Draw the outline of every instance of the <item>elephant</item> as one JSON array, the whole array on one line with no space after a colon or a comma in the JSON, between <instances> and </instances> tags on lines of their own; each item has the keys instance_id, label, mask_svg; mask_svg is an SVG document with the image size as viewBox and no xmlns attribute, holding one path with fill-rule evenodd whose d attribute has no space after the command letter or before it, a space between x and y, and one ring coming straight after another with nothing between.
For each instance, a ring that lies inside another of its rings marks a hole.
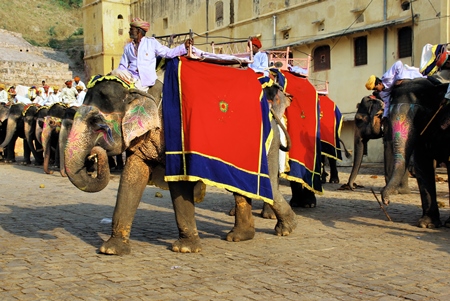
<instances>
[{"instance_id":1,"label":"elephant","mask_svg":"<svg viewBox=\"0 0 450 301\"><path fill-rule=\"evenodd\" d=\"M450 139L450 105L443 100L448 84L439 84L426 78L417 78L410 80L403 80L401 84L394 86L391 92L391 100L389 122L392 129L394 168L392 176L381 192L382 200L385 205L390 203L389 198L400 181L414 153L414 165L415 175L419 187L422 206L422 216L418 222L418 226L424 228L433 228L442 226L436 196L436 189L434 165L434 161L446 163L449 171ZM445 222L445 226L450 226L450 218Z\"/></svg>"},{"instance_id":2,"label":"elephant","mask_svg":"<svg viewBox=\"0 0 450 301\"><path fill-rule=\"evenodd\" d=\"M45 108L35 104L31 104L26 106L23 112L24 124L24 132L25 138L28 144L30 149L32 152L35 159L35 165L43 165L43 148L41 143L37 140L36 133L36 128L37 118L39 111Z\"/></svg>"},{"instance_id":3,"label":"elephant","mask_svg":"<svg viewBox=\"0 0 450 301\"><path fill-rule=\"evenodd\" d=\"M64 103L53 103L49 108L47 114L44 119L44 123L41 136L44 153L44 160L43 169L46 174L51 174L54 172L49 169L52 152L54 155L54 161L56 166L60 165L59 139L61 128L62 121L64 117L67 107Z\"/></svg>"},{"instance_id":4,"label":"elephant","mask_svg":"<svg viewBox=\"0 0 450 301\"><path fill-rule=\"evenodd\" d=\"M162 119L162 107L159 101L148 94L137 90L124 88L124 83L116 80L101 80L88 89L83 105L78 109L65 151L65 168L69 179L78 188L87 192L101 191L109 182L108 155L118 155L127 149L128 157L122 173L114 211L111 236L99 249L100 253L121 255L131 253L131 248L129 240L132 222L145 187L153 175L153 171L166 163L165 147L167 139L164 138L165 125ZM168 181L180 238L171 245L174 252L201 252L201 246L194 215L195 209L193 197L193 190L196 182L184 181ZM278 235L289 235L294 229L297 223L295 214L278 189L278 152L280 145L280 139L278 128L272 119L273 137L268 156L268 162L277 162L269 165L270 182L273 190L273 208L278 218L275 230ZM252 239L255 233L254 223L251 208L251 199L235 192L236 212L235 225L225 238L229 241L242 241ZM285 104L286 98L280 96Z\"/></svg>"},{"instance_id":5,"label":"elephant","mask_svg":"<svg viewBox=\"0 0 450 301\"><path fill-rule=\"evenodd\" d=\"M382 128L382 116L384 105L383 101L375 94L363 97L357 107L357 111L355 115L354 145L353 160L353 165L347 184L341 185L340 190L354 190L359 186L354 182L359 171L363 160L363 156L367 154L367 144L369 140L382 138L384 143L384 171L386 184L388 182L392 173L393 165L392 141L389 128ZM408 173L405 172L396 188L394 193L406 194L411 193L408 184ZM386 121L383 126L388 127L389 125Z\"/></svg>"},{"instance_id":6,"label":"elephant","mask_svg":"<svg viewBox=\"0 0 450 301\"><path fill-rule=\"evenodd\" d=\"M21 164L31 164L31 150L27 142L25 137L24 126L24 119L23 112L26 104L21 103L11 104L9 111L8 116L6 123L7 123L6 129L7 127L5 138L0 145L0 152L7 146L7 154L5 162L8 163L16 162L14 149L17 139L19 138L23 139L24 160Z\"/></svg>"}]
</instances>

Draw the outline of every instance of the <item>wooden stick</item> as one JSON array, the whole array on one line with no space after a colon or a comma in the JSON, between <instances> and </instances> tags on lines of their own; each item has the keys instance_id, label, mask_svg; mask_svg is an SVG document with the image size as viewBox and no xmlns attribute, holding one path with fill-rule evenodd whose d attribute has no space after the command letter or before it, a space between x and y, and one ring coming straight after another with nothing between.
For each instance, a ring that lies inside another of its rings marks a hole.
<instances>
[{"instance_id":1,"label":"wooden stick","mask_svg":"<svg viewBox=\"0 0 450 301\"><path fill-rule=\"evenodd\" d=\"M442 108L445 105L443 104L442 103L436 112L427 124L420 134L421 135L423 134L433 120Z\"/></svg>"},{"instance_id":2,"label":"wooden stick","mask_svg":"<svg viewBox=\"0 0 450 301\"><path fill-rule=\"evenodd\" d=\"M379 204L380 207L388 219L388 220L392 222L392 220L385 209L381 202L379 200L372 187L371 190L376 199Z\"/></svg>"}]
</instances>

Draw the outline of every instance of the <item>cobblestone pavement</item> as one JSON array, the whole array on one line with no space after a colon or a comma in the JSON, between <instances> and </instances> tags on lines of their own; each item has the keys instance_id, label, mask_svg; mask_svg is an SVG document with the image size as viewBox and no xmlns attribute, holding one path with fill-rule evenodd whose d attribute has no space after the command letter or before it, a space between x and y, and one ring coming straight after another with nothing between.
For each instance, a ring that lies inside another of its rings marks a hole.
<instances>
[{"instance_id":1,"label":"cobblestone pavement","mask_svg":"<svg viewBox=\"0 0 450 301\"><path fill-rule=\"evenodd\" d=\"M393 221L389 223L369 188L378 192L384 184L381 166L363 166L356 182L366 187L353 192L337 190L339 184L326 184L324 196L318 196L318 207L311 209L296 209L299 225L292 235L285 237L274 236L275 221L257 217L263 203L254 201L257 234L252 241L234 243L223 240L235 220L226 214L233 205L232 194L209 186L205 201L198 205L196 212L199 231L203 241L203 252L195 254L181 254L170 251L171 243L178 238L169 192L152 187L147 187L132 228L132 254L123 257L100 255L97 250L104 240L109 237L112 216L119 179L117 173L103 191L91 194L80 191L59 174L45 175L41 167L22 166L18 164L8 165L1 163L0 168L1 193L0 198L0 300L272 300L450 300L450 228L422 229L415 226L421 212L417 186L413 178L410 182L413 194L393 196L387 210ZM447 183L437 183L443 220L449 217ZM341 182L345 183L348 178L350 167L340 168ZM290 199L290 188L282 182L281 189L286 198ZM155 192L160 192L164 197L156 199Z\"/></svg>"}]
</instances>

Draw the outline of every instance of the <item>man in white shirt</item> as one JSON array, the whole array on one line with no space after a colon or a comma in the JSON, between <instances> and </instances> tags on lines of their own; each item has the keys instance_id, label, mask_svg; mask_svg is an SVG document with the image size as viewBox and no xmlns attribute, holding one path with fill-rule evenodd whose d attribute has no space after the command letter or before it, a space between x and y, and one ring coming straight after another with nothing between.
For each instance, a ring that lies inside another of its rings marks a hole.
<instances>
[{"instance_id":1,"label":"man in white shirt","mask_svg":"<svg viewBox=\"0 0 450 301\"><path fill-rule=\"evenodd\" d=\"M44 105L50 106L51 105L55 103L57 103L61 102L61 92L59 91L59 87L55 86L53 88L53 93L50 94L47 99Z\"/></svg>"},{"instance_id":2,"label":"man in white shirt","mask_svg":"<svg viewBox=\"0 0 450 301\"><path fill-rule=\"evenodd\" d=\"M76 85L78 86L75 87L78 93L77 98L77 100L75 106L81 106L83 103L86 93L85 89L81 86Z\"/></svg>"},{"instance_id":3,"label":"man in white shirt","mask_svg":"<svg viewBox=\"0 0 450 301\"><path fill-rule=\"evenodd\" d=\"M265 52L261 52L260 49L262 45L259 39L255 37L254 36L251 40L252 46L253 58L253 62L247 66L249 67L258 73L262 73L266 76L268 76L269 75L268 70L268 57L266 53Z\"/></svg>"},{"instance_id":4,"label":"man in white shirt","mask_svg":"<svg viewBox=\"0 0 450 301\"><path fill-rule=\"evenodd\" d=\"M4 103L7 104L8 102L8 94L5 90L6 88L5 84L0 84L0 103Z\"/></svg>"},{"instance_id":5,"label":"man in white shirt","mask_svg":"<svg viewBox=\"0 0 450 301\"><path fill-rule=\"evenodd\" d=\"M155 84L157 77L155 69L157 56L165 58L172 58L186 54L189 46L193 44L193 40L189 39L183 44L172 49L160 44L154 37L148 38L145 35L150 27L149 23L139 18L134 18L130 24L129 36L132 41L126 45L118 68L110 73L119 77L128 82L134 82L136 88L143 91L147 92L149 88Z\"/></svg>"},{"instance_id":6,"label":"man in white shirt","mask_svg":"<svg viewBox=\"0 0 450 301\"><path fill-rule=\"evenodd\" d=\"M79 76L75 76L74 79L74 85L75 87L80 86L82 87L84 91L86 91L86 87L84 83L81 81Z\"/></svg>"},{"instance_id":7,"label":"man in white shirt","mask_svg":"<svg viewBox=\"0 0 450 301\"><path fill-rule=\"evenodd\" d=\"M63 88L61 92L61 98L62 102L70 106L75 105L76 105L76 97L78 93L76 89L72 85L72 80L66 80L65 83L66 87Z\"/></svg>"},{"instance_id":8,"label":"man in white shirt","mask_svg":"<svg viewBox=\"0 0 450 301\"><path fill-rule=\"evenodd\" d=\"M384 109L383 118L384 118L389 116L390 96L391 91L396 82L403 79L407 79L422 78L426 77L421 74L418 68L412 67L405 65L399 60L395 62L387 72L380 79L374 75L371 75L365 85L368 90L374 90L379 92L379 94L385 105Z\"/></svg>"}]
</instances>

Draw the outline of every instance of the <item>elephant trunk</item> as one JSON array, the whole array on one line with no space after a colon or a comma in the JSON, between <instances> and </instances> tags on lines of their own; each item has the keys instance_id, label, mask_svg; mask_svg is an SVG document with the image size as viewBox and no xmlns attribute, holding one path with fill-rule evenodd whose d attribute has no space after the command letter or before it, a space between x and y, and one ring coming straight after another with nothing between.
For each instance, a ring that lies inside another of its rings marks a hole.
<instances>
[{"instance_id":1,"label":"elephant trunk","mask_svg":"<svg viewBox=\"0 0 450 301\"><path fill-rule=\"evenodd\" d=\"M353 156L354 156L353 164L352 168L347 185L349 186L352 191L355 187L353 186L356 186L354 182L360 169L362 163L364 152L364 145L365 143L358 133L359 133L358 129L355 129L354 148L354 152Z\"/></svg>"},{"instance_id":2,"label":"elephant trunk","mask_svg":"<svg viewBox=\"0 0 450 301\"><path fill-rule=\"evenodd\" d=\"M98 192L105 188L109 182L110 172L107 153L105 149L95 145L95 134L90 133L88 128L81 122L78 123L74 122L73 126L75 130L71 130L68 136L67 142L64 153L65 157L65 170L71 182L79 189L86 192Z\"/></svg>"},{"instance_id":3,"label":"elephant trunk","mask_svg":"<svg viewBox=\"0 0 450 301\"><path fill-rule=\"evenodd\" d=\"M62 177L67 177L67 175L65 169L65 159L64 152L66 147L68 136L69 133L72 125L72 120L68 120L66 119L62 121L61 128L59 135L59 139L58 141L59 145L60 159L60 173Z\"/></svg>"},{"instance_id":4,"label":"elephant trunk","mask_svg":"<svg viewBox=\"0 0 450 301\"><path fill-rule=\"evenodd\" d=\"M24 126L24 130L25 138L32 153L35 159L37 165L38 164L42 164L43 160L43 151L40 144L36 142L36 145L35 143L35 139L34 132L35 130L32 124L25 122Z\"/></svg>"},{"instance_id":5,"label":"elephant trunk","mask_svg":"<svg viewBox=\"0 0 450 301\"><path fill-rule=\"evenodd\" d=\"M6 135L4 140L1 144L0 147L0 151L2 151L4 147L5 147L9 144L13 137L17 127L17 123L15 119L9 118L8 119L7 124L7 128Z\"/></svg>"},{"instance_id":6,"label":"elephant trunk","mask_svg":"<svg viewBox=\"0 0 450 301\"><path fill-rule=\"evenodd\" d=\"M42 133L42 143L44 151L44 157L43 168L45 173L47 174L51 174L54 172L49 169L49 165L51 153L51 141L52 129L50 126L46 126L48 127L45 127Z\"/></svg>"},{"instance_id":7,"label":"elephant trunk","mask_svg":"<svg viewBox=\"0 0 450 301\"><path fill-rule=\"evenodd\" d=\"M407 145L414 145L415 143L414 139L415 135L411 119L399 118L396 114L391 114L390 120L395 121L389 125L390 133L392 138L385 141L387 147L391 146L393 153L393 162L392 173L387 184L383 189L381 193L384 204L389 204L389 196L395 193L400 185L407 171L407 167L409 163L412 151Z\"/></svg>"}]
</instances>

